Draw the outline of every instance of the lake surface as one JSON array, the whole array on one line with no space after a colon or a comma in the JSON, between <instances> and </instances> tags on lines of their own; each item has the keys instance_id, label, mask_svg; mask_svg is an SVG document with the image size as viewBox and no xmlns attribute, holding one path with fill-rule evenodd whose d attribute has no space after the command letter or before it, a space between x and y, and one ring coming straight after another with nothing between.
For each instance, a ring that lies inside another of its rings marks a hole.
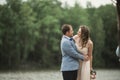
<instances>
[{"instance_id":1,"label":"lake surface","mask_svg":"<svg viewBox=\"0 0 120 80\"><path fill-rule=\"evenodd\" d=\"M12 71L6 72L0 72L0 80L63 80L62 77L61 72L58 70L46 70L44 71L18 71L10 72ZM96 80L120 80L120 69L115 70L111 70L101 69L100 70L96 70L97 72L97 76Z\"/></svg>"}]
</instances>

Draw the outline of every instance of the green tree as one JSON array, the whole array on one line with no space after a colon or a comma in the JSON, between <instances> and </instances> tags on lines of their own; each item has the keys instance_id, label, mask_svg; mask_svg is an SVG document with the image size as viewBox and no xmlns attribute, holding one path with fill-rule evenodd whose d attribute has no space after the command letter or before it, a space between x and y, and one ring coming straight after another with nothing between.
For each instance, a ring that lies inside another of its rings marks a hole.
<instances>
[{"instance_id":1,"label":"green tree","mask_svg":"<svg viewBox=\"0 0 120 80\"><path fill-rule=\"evenodd\" d=\"M54 63L60 64L56 61L59 61L59 57L58 57L60 52L59 51L60 49L59 48L60 36L59 38L60 34L60 20L62 16L62 14L60 6L62 4L56 0L52 0L50 1L46 0L42 1L38 0L34 1L35 0L29 0L29 4L32 8L33 10L36 14L36 22L37 26L41 26L39 28L39 40L37 42L35 51L30 54L37 58L36 61L41 64L39 65L42 67L50 67L54 65L56 64ZM34 55L35 52L38 55Z\"/></svg>"},{"instance_id":2,"label":"green tree","mask_svg":"<svg viewBox=\"0 0 120 80\"><path fill-rule=\"evenodd\" d=\"M32 50L35 43L36 38L38 37L37 29L38 28L34 26L34 20L35 22L34 13L33 14L32 9L25 3L20 0L14 1L16 0L7 0L7 3L6 4L2 6L0 14L0 27L3 34L2 33L1 40L1 46L0 50L3 58L1 59L5 59L2 63L8 64L9 67L16 66L14 65L18 66L21 62L25 62L28 56L29 51Z\"/></svg>"},{"instance_id":3,"label":"green tree","mask_svg":"<svg viewBox=\"0 0 120 80\"><path fill-rule=\"evenodd\" d=\"M78 30L80 25L88 25L89 20L88 19L88 15L86 10L80 6L78 6L80 5L76 2L74 7L68 8L66 5L66 7L62 9L64 17L63 18L61 21L62 24L66 24L64 23L71 24L72 25L75 33L76 35L77 30Z\"/></svg>"},{"instance_id":4,"label":"green tree","mask_svg":"<svg viewBox=\"0 0 120 80\"><path fill-rule=\"evenodd\" d=\"M99 15L102 19L105 32L105 44L103 48L102 54L102 58L104 59L106 66L107 67L114 67L114 65L118 64L116 65L120 65L118 63L117 57L116 59L115 51L117 44L117 18L116 13L117 15L116 11L115 6L111 5L105 5L107 6L102 6L98 9L99 11L98 15L99 13Z\"/></svg>"},{"instance_id":5,"label":"green tree","mask_svg":"<svg viewBox=\"0 0 120 80\"><path fill-rule=\"evenodd\" d=\"M91 33L93 39L94 45L93 58L93 62L95 67L98 67L96 66L101 67L105 67L105 64L103 59L102 58L102 51L104 46L105 32L103 28L103 24L102 19L96 14L98 13L95 13L93 19L94 17L94 21L92 25L91 31L92 35ZM100 64L101 63L103 64Z\"/></svg>"},{"instance_id":6,"label":"green tree","mask_svg":"<svg viewBox=\"0 0 120 80\"><path fill-rule=\"evenodd\" d=\"M94 45L93 50L93 66L96 67L105 67L105 64L103 59L102 58L102 53L104 45L105 36L105 32L103 26L103 22L101 18L98 14L98 12L97 8L92 7L92 5L90 5L90 2L87 9L88 14L89 12L89 18L88 16L89 22L91 35L91 39L92 39Z\"/></svg>"}]
</instances>

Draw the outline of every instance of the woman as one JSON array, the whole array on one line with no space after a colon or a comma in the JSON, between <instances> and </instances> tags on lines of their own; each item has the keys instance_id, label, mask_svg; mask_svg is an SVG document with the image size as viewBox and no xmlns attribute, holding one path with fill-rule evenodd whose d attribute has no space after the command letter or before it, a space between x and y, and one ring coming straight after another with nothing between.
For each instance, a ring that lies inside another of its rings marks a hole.
<instances>
[{"instance_id":1,"label":"woman","mask_svg":"<svg viewBox=\"0 0 120 80\"><path fill-rule=\"evenodd\" d=\"M83 53L83 55L88 55L89 59L88 61L83 61L79 63L81 64L78 72L78 79L76 80L90 80L90 72L92 69L92 55L93 47L93 43L90 38L90 34L88 28L86 26L82 25L81 27L80 25L79 31L78 29L77 35L73 36L73 38L74 38L77 49L79 52Z\"/></svg>"}]
</instances>

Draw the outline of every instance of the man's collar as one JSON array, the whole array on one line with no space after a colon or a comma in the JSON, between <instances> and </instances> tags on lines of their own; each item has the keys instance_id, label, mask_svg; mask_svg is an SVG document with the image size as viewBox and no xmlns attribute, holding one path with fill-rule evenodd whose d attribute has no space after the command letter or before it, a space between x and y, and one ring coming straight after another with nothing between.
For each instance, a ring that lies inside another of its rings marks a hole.
<instances>
[{"instance_id":1,"label":"man's collar","mask_svg":"<svg viewBox=\"0 0 120 80\"><path fill-rule=\"evenodd\" d=\"M62 36L70 40L71 41L74 39L71 37L69 37L65 35Z\"/></svg>"},{"instance_id":2,"label":"man's collar","mask_svg":"<svg viewBox=\"0 0 120 80\"><path fill-rule=\"evenodd\" d=\"M65 35L62 36L68 39L69 39L71 38Z\"/></svg>"}]
</instances>

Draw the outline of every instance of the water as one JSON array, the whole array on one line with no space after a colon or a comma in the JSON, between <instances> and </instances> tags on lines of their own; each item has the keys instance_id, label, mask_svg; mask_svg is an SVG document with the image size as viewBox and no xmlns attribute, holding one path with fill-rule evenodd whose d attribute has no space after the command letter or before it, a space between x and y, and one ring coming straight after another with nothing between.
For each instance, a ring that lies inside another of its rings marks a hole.
<instances>
[{"instance_id":1,"label":"water","mask_svg":"<svg viewBox=\"0 0 120 80\"><path fill-rule=\"evenodd\" d=\"M48 71L23 71L9 72L0 72L0 80L63 80L62 77L61 72L58 70L54 71L56 70L48 70L50 71L46 70ZM103 70L96 70L97 72L97 76L96 80L120 80L120 70L105 70L101 69Z\"/></svg>"}]
</instances>

